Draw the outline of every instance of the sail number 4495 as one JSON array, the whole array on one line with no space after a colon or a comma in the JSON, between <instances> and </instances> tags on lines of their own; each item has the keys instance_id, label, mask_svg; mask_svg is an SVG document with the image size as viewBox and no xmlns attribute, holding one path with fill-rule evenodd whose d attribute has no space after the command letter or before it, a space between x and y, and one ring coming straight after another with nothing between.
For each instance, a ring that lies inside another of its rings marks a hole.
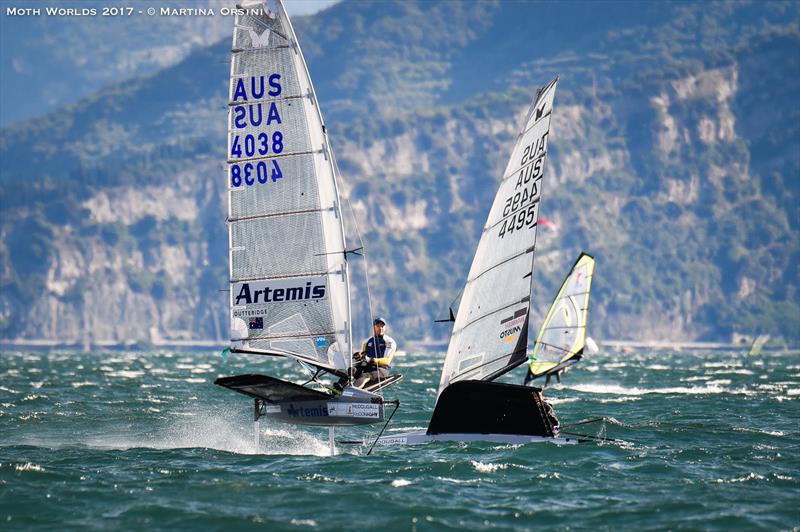
<instances>
[{"instance_id":1,"label":"sail number 4495","mask_svg":"<svg viewBox=\"0 0 800 532\"><path fill-rule=\"evenodd\" d=\"M525 227L534 227L537 218L536 213L536 204L532 204L526 209L521 210L516 214L509 217L503 220L500 231L498 236L502 238L507 234L510 234Z\"/></svg>"}]
</instances>

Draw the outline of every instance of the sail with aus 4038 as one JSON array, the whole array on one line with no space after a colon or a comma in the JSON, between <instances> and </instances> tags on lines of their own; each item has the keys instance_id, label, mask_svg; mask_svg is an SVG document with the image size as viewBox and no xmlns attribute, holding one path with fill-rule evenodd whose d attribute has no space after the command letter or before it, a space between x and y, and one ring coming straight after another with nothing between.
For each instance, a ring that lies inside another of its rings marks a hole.
<instances>
[{"instance_id":1,"label":"sail with aus 4038","mask_svg":"<svg viewBox=\"0 0 800 532\"><path fill-rule=\"evenodd\" d=\"M350 310L348 270L344 255L345 243L335 166L310 77L292 26L280 1L243 4L235 17L229 97L228 140L228 163L231 337L233 348L290 356L324 368L347 369L351 363Z\"/></svg>"},{"instance_id":2,"label":"sail with aus 4038","mask_svg":"<svg viewBox=\"0 0 800 532\"><path fill-rule=\"evenodd\" d=\"M468 379L491 379L525 361L534 248L551 115L557 82L557 78L540 90L530 107L504 173L481 236L468 276L455 322L440 382L439 393L452 382Z\"/></svg>"}]
</instances>

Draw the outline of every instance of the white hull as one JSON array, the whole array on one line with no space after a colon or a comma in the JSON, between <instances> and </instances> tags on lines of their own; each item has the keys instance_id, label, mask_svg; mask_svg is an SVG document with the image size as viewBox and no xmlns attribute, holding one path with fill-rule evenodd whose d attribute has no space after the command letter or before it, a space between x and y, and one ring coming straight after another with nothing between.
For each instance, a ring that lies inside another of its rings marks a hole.
<instances>
[{"instance_id":1,"label":"white hull","mask_svg":"<svg viewBox=\"0 0 800 532\"><path fill-rule=\"evenodd\" d=\"M456 433L430 435L423 432L411 433L380 437L375 443L376 446L393 446L412 445L431 442L442 441L472 442L481 441L514 444L543 443L547 442L559 445L572 445L580 442L578 438L572 437L551 437L520 435L496 434ZM366 445L371 445L373 441L365 441Z\"/></svg>"}]
</instances>

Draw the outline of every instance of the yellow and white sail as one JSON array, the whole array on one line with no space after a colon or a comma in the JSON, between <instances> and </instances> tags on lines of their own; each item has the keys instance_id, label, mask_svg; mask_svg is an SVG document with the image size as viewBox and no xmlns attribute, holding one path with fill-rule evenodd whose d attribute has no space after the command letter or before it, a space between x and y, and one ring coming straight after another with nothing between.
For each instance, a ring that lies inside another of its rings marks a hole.
<instances>
[{"instance_id":1,"label":"yellow and white sail","mask_svg":"<svg viewBox=\"0 0 800 532\"><path fill-rule=\"evenodd\" d=\"M548 313L540 330L530 358L530 371L533 378L558 371L578 360L584 349L586 338L586 328L591 284L595 266L595 259L586 253L582 253L562 285Z\"/></svg>"}]
</instances>

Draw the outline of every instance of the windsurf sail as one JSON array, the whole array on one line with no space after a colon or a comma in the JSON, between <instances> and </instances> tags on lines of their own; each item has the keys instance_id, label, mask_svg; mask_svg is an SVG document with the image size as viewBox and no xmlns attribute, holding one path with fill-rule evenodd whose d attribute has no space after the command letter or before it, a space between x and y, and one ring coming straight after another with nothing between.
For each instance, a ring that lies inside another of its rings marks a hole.
<instances>
[{"instance_id":1,"label":"windsurf sail","mask_svg":"<svg viewBox=\"0 0 800 532\"><path fill-rule=\"evenodd\" d=\"M547 314L537 337L530 359L530 375L534 378L556 372L576 362L582 354L586 343L586 328L591 284L595 266L595 260L590 254L582 253L575 263L559 290Z\"/></svg>"},{"instance_id":2,"label":"windsurf sail","mask_svg":"<svg viewBox=\"0 0 800 532\"><path fill-rule=\"evenodd\" d=\"M450 384L462 380L491 380L526 361L533 259L551 115L557 82L557 78L539 90L529 109L513 148L510 159L503 173L470 269L454 324L440 381L439 394Z\"/></svg>"},{"instance_id":3,"label":"windsurf sail","mask_svg":"<svg viewBox=\"0 0 800 532\"><path fill-rule=\"evenodd\" d=\"M748 351L748 356L755 356L760 355L764 345L770 340L770 335L766 334L762 334L757 337L753 342L750 347Z\"/></svg>"},{"instance_id":4,"label":"windsurf sail","mask_svg":"<svg viewBox=\"0 0 800 532\"><path fill-rule=\"evenodd\" d=\"M351 315L348 268L335 161L303 54L281 1L244 2L236 13L230 74L227 170L230 294L231 349L235 351L291 357L322 369L345 374L351 365Z\"/></svg>"}]
</instances>

